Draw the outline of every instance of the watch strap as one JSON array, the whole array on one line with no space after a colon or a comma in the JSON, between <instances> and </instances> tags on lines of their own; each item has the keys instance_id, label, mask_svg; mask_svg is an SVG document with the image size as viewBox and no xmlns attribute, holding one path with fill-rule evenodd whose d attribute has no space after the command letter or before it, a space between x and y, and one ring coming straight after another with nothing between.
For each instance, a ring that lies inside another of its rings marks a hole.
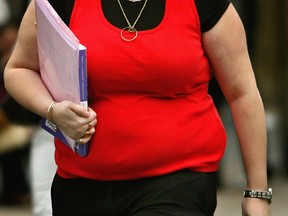
<instances>
[{"instance_id":1,"label":"watch strap","mask_svg":"<svg viewBox=\"0 0 288 216\"><path fill-rule=\"evenodd\" d=\"M266 191L250 190L244 190L243 196L245 197L254 198L267 199L269 204L271 203L272 199L272 188L270 188Z\"/></svg>"}]
</instances>

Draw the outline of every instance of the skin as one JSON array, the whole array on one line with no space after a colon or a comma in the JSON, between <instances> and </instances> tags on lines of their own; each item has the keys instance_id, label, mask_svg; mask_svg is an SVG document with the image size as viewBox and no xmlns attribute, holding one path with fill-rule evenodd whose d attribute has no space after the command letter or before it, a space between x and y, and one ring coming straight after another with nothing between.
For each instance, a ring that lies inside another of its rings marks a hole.
<instances>
[{"instance_id":1,"label":"skin","mask_svg":"<svg viewBox=\"0 0 288 216\"><path fill-rule=\"evenodd\" d=\"M215 75L221 87L231 109L236 130L238 136L247 178L247 189L267 190L266 155L266 132L264 108L257 87L246 44L246 38L242 22L231 3L228 9L216 25L209 31L203 34L203 45L215 72ZM19 36L11 57L6 67L4 77L7 90L14 98L24 106L42 117L46 117L47 110L53 100L40 79L37 49L35 22L34 1L32 1L23 19L19 32ZM56 104L52 114L54 123L71 138L78 140L84 135L87 130L91 133L84 136L84 143L88 142L95 131L97 120L96 113L89 108L88 111L79 105L68 101L64 101ZM244 216L267 216L271 215L269 206L267 200L246 198L242 202L242 211ZM92 123L90 127L87 124Z\"/></svg>"}]
</instances>

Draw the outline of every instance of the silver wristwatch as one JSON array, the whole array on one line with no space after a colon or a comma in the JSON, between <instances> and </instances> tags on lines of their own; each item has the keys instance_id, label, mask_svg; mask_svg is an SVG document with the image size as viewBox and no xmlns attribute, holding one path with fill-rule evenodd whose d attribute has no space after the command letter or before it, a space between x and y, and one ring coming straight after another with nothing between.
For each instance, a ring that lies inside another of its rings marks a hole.
<instances>
[{"instance_id":1,"label":"silver wristwatch","mask_svg":"<svg viewBox=\"0 0 288 216\"><path fill-rule=\"evenodd\" d=\"M246 197L254 198L267 199L269 204L271 204L272 198L272 188L269 188L268 191L264 191L252 190L244 190L243 196Z\"/></svg>"}]
</instances>

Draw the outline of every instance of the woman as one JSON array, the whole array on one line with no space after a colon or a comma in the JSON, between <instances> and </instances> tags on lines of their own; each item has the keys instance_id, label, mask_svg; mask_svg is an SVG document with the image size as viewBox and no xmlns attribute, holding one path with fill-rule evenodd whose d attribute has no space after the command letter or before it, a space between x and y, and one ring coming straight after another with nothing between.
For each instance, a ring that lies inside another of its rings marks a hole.
<instances>
[{"instance_id":1,"label":"woman","mask_svg":"<svg viewBox=\"0 0 288 216\"><path fill-rule=\"evenodd\" d=\"M23 19L15 49L5 71L6 86L11 95L26 107L44 118L49 115L58 128L77 141L82 143L91 142L90 154L84 158L80 158L58 140L55 140L57 169L52 188L53 215L118 215L131 215L135 216L148 215L213 215L216 207L216 173L225 148L225 132L212 100L207 92L212 66L215 75L231 108L242 152L247 178L246 189L267 191L266 156L266 138L263 106L257 88L247 50L244 30L241 22L233 6L225 0L211 1L203 1L184 0L180 1L166 0L153 1L147 0L77 1L50 1L75 34L87 48L89 87L89 110L85 111L80 105L65 101L55 103L40 79L36 38L34 2L32 1ZM269 205L265 198L258 199L244 198L243 203L243 215L270 215Z\"/></svg>"}]
</instances>

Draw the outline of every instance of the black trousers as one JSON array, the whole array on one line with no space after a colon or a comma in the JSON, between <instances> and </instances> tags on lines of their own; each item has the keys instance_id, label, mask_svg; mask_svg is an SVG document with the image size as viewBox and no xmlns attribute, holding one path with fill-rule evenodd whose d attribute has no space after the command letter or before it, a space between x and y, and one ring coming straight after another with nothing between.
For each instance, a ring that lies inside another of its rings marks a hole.
<instances>
[{"instance_id":1,"label":"black trousers","mask_svg":"<svg viewBox=\"0 0 288 216\"><path fill-rule=\"evenodd\" d=\"M52 207L54 216L213 216L216 206L216 199L217 177L216 173L201 173L184 170L174 173L157 177L125 181L99 181L83 179L64 179L57 175L55 176L52 187Z\"/></svg>"}]
</instances>

